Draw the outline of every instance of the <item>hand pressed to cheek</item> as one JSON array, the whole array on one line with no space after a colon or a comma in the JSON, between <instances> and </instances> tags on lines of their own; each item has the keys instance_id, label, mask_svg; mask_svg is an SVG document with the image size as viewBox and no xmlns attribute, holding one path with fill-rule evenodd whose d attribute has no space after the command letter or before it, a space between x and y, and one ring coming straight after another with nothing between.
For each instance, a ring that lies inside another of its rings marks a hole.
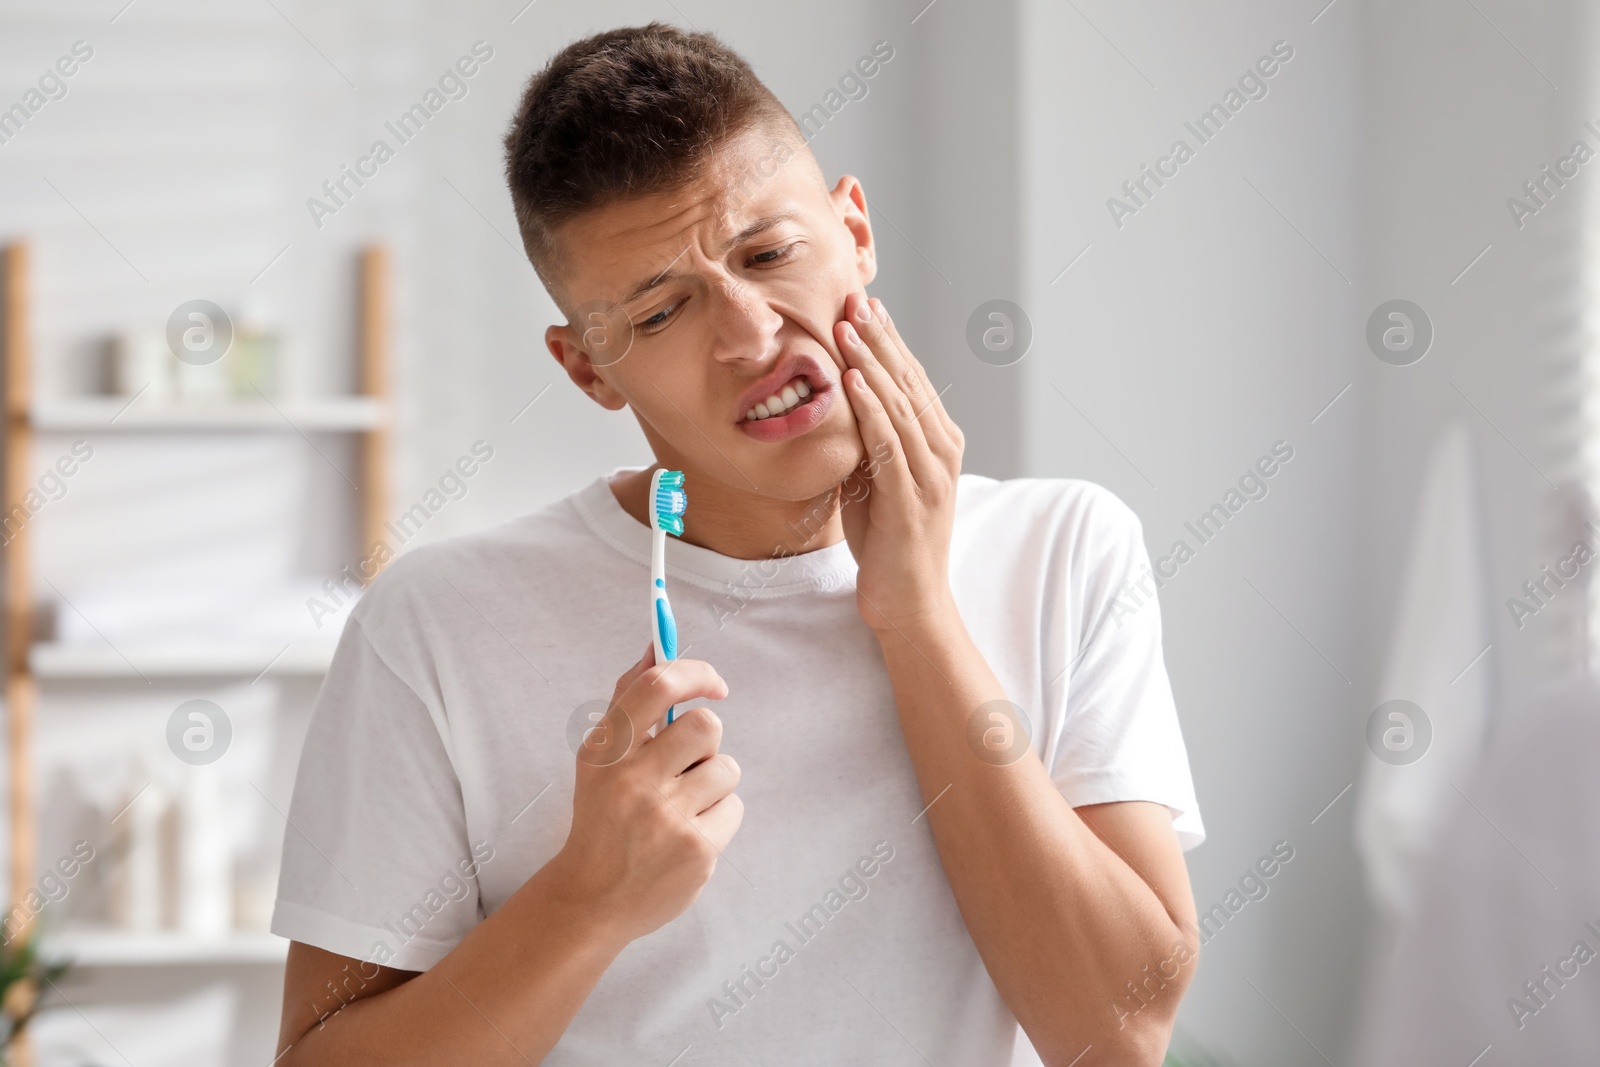
<instances>
[{"instance_id":1,"label":"hand pressed to cheek","mask_svg":"<svg viewBox=\"0 0 1600 1067\"><path fill-rule=\"evenodd\" d=\"M869 320L858 328L856 322L847 321L838 328L842 351L849 367L857 377L864 380L865 392L861 395L884 416L885 422L873 424L879 436L869 437L866 424L862 426L862 439L870 454L879 440L899 441L904 454L914 473L927 473L918 468L927 444L916 411L897 379L901 366L899 356L880 327L870 322L870 311L863 301L859 307L868 314ZM859 406L853 403L860 423L862 413Z\"/></svg>"},{"instance_id":2,"label":"hand pressed to cheek","mask_svg":"<svg viewBox=\"0 0 1600 1067\"><path fill-rule=\"evenodd\" d=\"M846 303L847 320L837 325L835 333L849 365L861 371L877 404L882 407L894 432L887 438L901 446L907 464L915 478L919 492L936 494L954 486L964 441L945 410L926 373L900 337L881 302L867 300L863 295L855 294ZM863 432L863 439L870 453L876 441Z\"/></svg>"},{"instance_id":3,"label":"hand pressed to cheek","mask_svg":"<svg viewBox=\"0 0 1600 1067\"><path fill-rule=\"evenodd\" d=\"M858 600L864 619L881 632L900 628L896 622L948 610L952 602L948 587L948 553L962 443L921 367L892 326L882 307L855 293L846 303L846 320L835 325L835 336L848 367L843 383L869 457L859 469L871 490L864 502L853 502L845 511L846 534L859 565Z\"/></svg>"},{"instance_id":4,"label":"hand pressed to cheek","mask_svg":"<svg viewBox=\"0 0 1600 1067\"><path fill-rule=\"evenodd\" d=\"M907 397L913 404L929 441L944 451L951 445L958 460L965 439L944 407L923 366L912 354L881 301L872 297L868 302L872 311L871 327L886 335L888 349L900 358L896 366L896 377ZM932 420L925 417L930 412L933 416Z\"/></svg>"},{"instance_id":5,"label":"hand pressed to cheek","mask_svg":"<svg viewBox=\"0 0 1600 1067\"><path fill-rule=\"evenodd\" d=\"M892 443L884 440L874 447L870 455L860 463L860 469L864 478L868 480L874 477L883 464L891 461L894 457L894 449Z\"/></svg>"},{"instance_id":6,"label":"hand pressed to cheek","mask_svg":"<svg viewBox=\"0 0 1600 1067\"><path fill-rule=\"evenodd\" d=\"M892 422L878 393L858 365L849 367L844 376L844 389L856 418L857 428L868 457L857 468L864 473L870 468L869 482L878 497L891 493L895 499L916 493L916 482L907 457L907 447L901 432ZM879 524L899 525L892 514L885 509L895 504L880 500L870 501ZM852 337L846 340L847 346L861 344ZM849 357L854 363L859 357L853 352ZM842 329L850 331L847 323Z\"/></svg>"}]
</instances>

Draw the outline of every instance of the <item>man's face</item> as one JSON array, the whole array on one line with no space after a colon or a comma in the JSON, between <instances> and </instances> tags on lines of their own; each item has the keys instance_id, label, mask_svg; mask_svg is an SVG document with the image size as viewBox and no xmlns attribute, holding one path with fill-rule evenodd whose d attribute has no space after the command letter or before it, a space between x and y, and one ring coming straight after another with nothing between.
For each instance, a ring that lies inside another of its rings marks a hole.
<instances>
[{"instance_id":1,"label":"man's face","mask_svg":"<svg viewBox=\"0 0 1600 1067\"><path fill-rule=\"evenodd\" d=\"M599 207L560 227L562 294L574 321L547 331L547 344L578 384L607 408L631 407L661 463L700 479L710 478L740 492L787 500L810 500L838 486L865 455L853 415L840 385L844 364L831 337L848 293L864 289L876 268L860 183L846 177L830 193L807 148L795 137L757 129L725 142L686 188Z\"/></svg>"}]
</instances>

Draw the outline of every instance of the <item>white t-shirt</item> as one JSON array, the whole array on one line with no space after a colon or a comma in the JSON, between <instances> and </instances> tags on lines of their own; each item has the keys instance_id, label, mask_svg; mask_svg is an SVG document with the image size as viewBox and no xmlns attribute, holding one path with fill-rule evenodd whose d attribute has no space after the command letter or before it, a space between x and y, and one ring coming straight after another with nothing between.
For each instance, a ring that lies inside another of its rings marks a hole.
<instances>
[{"instance_id":1,"label":"white t-shirt","mask_svg":"<svg viewBox=\"0 0 1600 1067\"><path fill-rule=\"evenodd\" d=\"M628 945L605 973L545 1062L553 1067L634 1064L712 1064L942 1065L1006 1067L1039 1062L992 983L965 926L935 850L878 645L855 608L855 563L846 542L781 560L742 561L669 538L666 567L682 655L709 661L728 682L722 748L740 761L745 819L697 900L676 920ZM396 560L354 608L315 707L293 794L273 932L336 953L415 971L431 967L562 847L570 826L576 739L649 640L649 530L623 510L602 478L569 498L500 526L419 549ZM1112 493L1082 480L994 480L962 475L949 564L953 591L968 629L1013 702L1026 712L1042 763L1072 806L1138 799L1166 804L1185 850L1205 839L1162 653L1157 603L1113 613L1112 601L1149 566L1137 518Z\"/></svg>"}]
</instances>

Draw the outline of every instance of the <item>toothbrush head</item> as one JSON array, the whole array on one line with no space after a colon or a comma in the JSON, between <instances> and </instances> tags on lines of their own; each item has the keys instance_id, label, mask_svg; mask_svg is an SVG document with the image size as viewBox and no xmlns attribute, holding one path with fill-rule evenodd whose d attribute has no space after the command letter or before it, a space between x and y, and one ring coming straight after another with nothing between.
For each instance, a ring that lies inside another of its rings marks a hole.
<instances>
[{"instance_id":1,"label":"toothbrush head","mask_svg":"<svg viewBox=\"0 0 1600 1067\"><path fill-rule=\"evenodd\" d=\"M683 516L687 506L687 497L683 488L685 475L679 471L658 470L652 475L650 498L650 513L652 528L676 536L681 536L684 530Z\"/></svg>"}]
</instances>

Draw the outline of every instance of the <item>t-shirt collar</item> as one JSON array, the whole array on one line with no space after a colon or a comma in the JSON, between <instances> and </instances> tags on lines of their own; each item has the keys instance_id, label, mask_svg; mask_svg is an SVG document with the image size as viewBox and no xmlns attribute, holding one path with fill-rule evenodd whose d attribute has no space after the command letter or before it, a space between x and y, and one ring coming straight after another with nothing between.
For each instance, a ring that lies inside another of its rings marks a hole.
<instances>
[{"instance_id":1,"label":"t-shirt collar","mask_svg":"<svg viewBox=\"0 0 1600 1067\"><path fill-rule=\"evenodd\" d=\"M739 559L669 537L665 548L668 576L721 592L732 582L751 589L752 595L790 595L798 592L835 588L853 581L857 567L846 541L795 555L751 560ZM645 468L624 466L598 479L571 497L584 521L603 542L626 557L648 568L650 564L651 530L626 512L617 500L608 483L617 477Z\"/></svg>"}]
</instances>

